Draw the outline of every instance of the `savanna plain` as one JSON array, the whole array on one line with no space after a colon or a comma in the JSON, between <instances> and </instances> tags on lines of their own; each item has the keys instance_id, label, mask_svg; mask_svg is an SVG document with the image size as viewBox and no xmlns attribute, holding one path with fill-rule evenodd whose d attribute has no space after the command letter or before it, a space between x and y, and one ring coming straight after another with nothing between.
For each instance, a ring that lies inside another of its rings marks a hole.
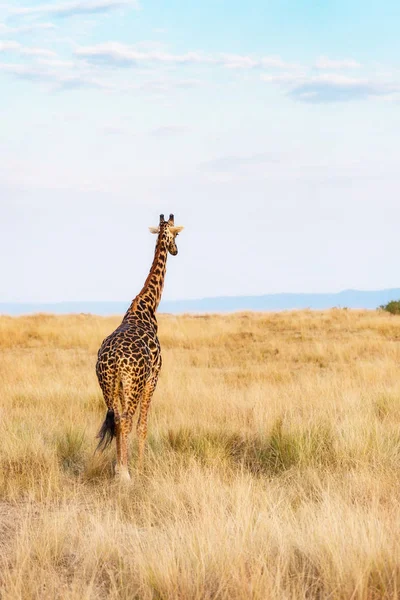
<instances>
[{"instance_id":1,"label":"savanna plain","mask_svg":"<svg viewBox=\"0 0 400 600\"><path fill-rule=\"evenodd\" d=\"M123 485L113 479L114 444L102 454L95 453L96 435L105 417L105 407L95 375L96 352L101 342L121 320L88 315L0 317L0 596L2 600L165 599L344 599L371 600L400 598L400 318L383 312L337 309L324 312L247 313L224 316L158 316L164 365L151 408L144 474L136 472L136 435L130 435L131 483Z\"/></svg>"}]
</instances>

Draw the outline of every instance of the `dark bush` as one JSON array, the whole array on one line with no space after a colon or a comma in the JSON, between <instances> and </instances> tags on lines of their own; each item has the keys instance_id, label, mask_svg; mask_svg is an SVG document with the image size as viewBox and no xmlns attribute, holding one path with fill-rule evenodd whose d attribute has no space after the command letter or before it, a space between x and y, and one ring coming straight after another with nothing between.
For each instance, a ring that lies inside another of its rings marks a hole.
<instances>
[{"instance_id":1,"label":"dark bush","mask_svg":"<svg viewBox=\"0 0 400 600\"><path fill-rule=\"evenodd\" d=\"M392 314L400 314L400 300L396 301L393 300L384 305L381 305L379 308Z\"/></svg>"}]
</instances>

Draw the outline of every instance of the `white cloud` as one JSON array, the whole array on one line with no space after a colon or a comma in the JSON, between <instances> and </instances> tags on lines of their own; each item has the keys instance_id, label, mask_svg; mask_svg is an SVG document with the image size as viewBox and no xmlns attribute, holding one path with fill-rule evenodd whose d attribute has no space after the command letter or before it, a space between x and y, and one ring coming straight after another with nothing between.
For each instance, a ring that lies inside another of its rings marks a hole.
<instances>
[{"instance_id":1,"label":"white cloud","mask_svg":"<svg viewBox=\"0 0 400 600\"><path fill-rule=\"evenodd\" d=\"M66 17L85 14L94 14L107 12L116 9L130 6L136 8L139 6L136 0L78 0L70 2L56 2L34 6L17 8L10 11L10 14L20 16L40 15L43 14L59 17Z\"/></svg>"},{"instance_id":2,"label":"white cloud","mask_svg":"<svg viewBox=\"0 0 400 600\"><path fill-rule=\"evenodd\" d=\"M369 97L377 97L392 96L400 93L400 86L399 82L377 80L362 78L349 77L338 74L332 74L310 75L285 73L278 75L262 75L261 79L268 83L281 85L287 88L289 95L294 99L306 102L324 103L356 100L365 99Z\"/></svg>"},{"instance_id":3,"label":"white cloud","mask_svg":"<svg viewBox=\"0 0 400 600\"><path fill-rule=\"evenodd\" d=\"M261 79L267 83L277 85L293 99L304 102L322 103L357 100L373 97L397 97L400 93L400 83L392 76L356 77L343 75L340 70L361 66L351 59L336 61L321 56L314 65L321 69L332 69L336 65L340 72L323 72L291 63L287 63L278 56L258 57L241 54L221 53L208 54L194 51L179 53L168 52L157 43L144 42L131 46L116 42L107 42L90 46L81 46L74 49L75 60L58 57L56 53L44 48L27 47L14 40L2 40L0 44L0 53L9 53L39 59L40 66L9 65L5 71L16 77L51 83L59 89L70 89L84 86L106 90L117 90L128 93L136 90L144 93L163 94L174 88L190 88L201 84L192 70L188 78L163 78L163 73L155 67L177 67L181 66L223 68L233 70L262 71ZM101 66L137 67L141 69L134 81L119 82L116 70L104 72ZM52 8L59 10L74 7L93 7L117 6L114 0L101 0L94 2L79 2L64 4L55 4ZM156 78L150 78L151 70L156 71Z\"/></svg>"},{"instance_id":4,"label":"white cloud","mask_svg":"<svg viewBox=\"0 0 400 600\"><path fill-rule=\"evenodd\" d=\"M51 67L66 68L73 68L76 64L72 61L62 60L55 58L43 58L38 60L42 65L47 65Z\"/></svg>"},{"instance_id":5,"label":"white cloud","mask_svg":"<svg viewBox=\"0 0 400 600\"><path fill-rule=\"evenodd\" d=\"M47 23L32 23L32 24L15 27L10 27L0 22L0 35L6 36L18 34L30 33L37 30L52 30L56 28L54 24L45 22Z\"/></svg>"},{"instance_id":6,"label":"white cloud","mask_svg":"<svg viewBox=\"0 0 400 600\"><path fill-rule=\"evenodd\" d=\"M255 58L249 56L223 53L217 58L217 62L228 68L248 69L261 68L298 68L298 65L287 63L278 56Z\"/></svg>"},{"instance_id":7,"label":"white cloud","mask_svg":"<svg viewBox=\"0 0 400 600\"><path fill-rule=\"evenodd\" d=\"M360 63L352 59L334 60L328 58L323 56L322 56L315 62L315 67L322 70L324 69L328 70L333 69L333 70L352 69L356 69L361 67Z\"/></svg>"},{"instance_id":8,"label":"white cloud","mask_svg":"<svg viewBox=\"0 0 400 600\"><path fill-rule=\"evenodd\" d=\"M178 64L210 63L215 61L209 57L193 52L177 55L156 51L144 52L116 42L108 42L99 45L78 48L75 53L79 58L83 58L90 61L108 63L115 65L126 66L134 66L145 62L149 63L153 62L157 63Z\"/></svg>"},{"instance_id":9,"label":"white cloud","mask_svg":"<svg viewBox=\"0 0 400 600\"><path fill-rule=\"evenodd\" d=\"M78 57L91 62L101 62L105 64L115 65L123 67L136 66L146 63L153 63L169 65L213 65L220 66L232 69L277 68L297 68L297 66L292 64L286 63L279 57L269 57L253 58L245 55L227 54L217 54L213 55L197 52L188 52L180 54L176 54L160 51L142 51L136 47L129 46L116 42L107 42L93 46L81 47L74 52Z\"/></svg>"},{"instance_id":10,"label":"white cloud","mask_svg":"<svg viewBox=\"0 0 400 600\"><path fill-rule=\"evenodd\" d=\"M16 53L20 55L29 56L45 56L52 57L57 56L55 52L46 49L38 48L26 47L15 41L2 41L0 44L0 53Z\"/></svg>"},{"instance_id":11,"label":"white cloud","mask_svg":"<svg viewBox=\"0 0 400 600\"><path fill-rule=\"evenodd\" d=\"M53 57L58 55L54 52L46 49L36 48L21 48L20 50L20 54L28 56L36 56L41 57L39 56L46 57L44 56Z\"/></svg>"},{"instance_id":12,"label":"white cloud","mask_svg":"<svg viewBox=\"0 0 400 600\"><path fill-rule=\"evenodd\" d=\"M20 43L13 41L1 41L0 44L0 52L9 52L18 51L20 47Z\"/></svg>"},{"instance_id":13,"label":"white cloud","mask_svg":"<svg viewBox=\"0 0 400 600\"><path fill-rule=\"evenodd\" d=\"M261 77L262 80L269 83L281 83L292 84L298 82L304 81L307 77L304 73L291 73L283 72L285 73L276 74L270 75L272 74L262 74Z\"/></svg>"},{"instance_id":14,"label":"white cloud","mask_svg":"<svg viewBox=\"0 0 400 600\"><path fill-rule=\"evenodd\" d=\"M121 93L128 93L139 92L153 95L164 94L173 89L184 90L201 85L200 81L195 79L173 78L144 79L133 82L121 81L110 76L109 72L105 73L98 69L94 69L90 64L88 68L84 63L61 59L54 53L43 49L22 47L17 41L2 41L0 45L0 53L13 53L19 56L28 56L34 58L35 62L18 63L6 62L0 63L0 72L14 78L48 86L51 90L66 91L81 88L94 88L107 92L117 91ZM177 133L171 126L171 129L152 133L159 135Z\"/></svg>"},{"instance_id":15,"label":"white cloud","mask_svg":"<svg viewBox=\"0 0 400 600\"><path fill-rule=\"evenodd\" d=\"M93 88L107 90L113 90L112 85L84 73L62 73L59 68L52 69L42 65L29 65L6 63L0 63L0 72L7 74L21 80L32 81L39 83L50 84L57 90L70 90L84 88Z\"/></svg>"},{"instance_id":16,"label":"white cloud","mask_svg":"<svg viewBox=\"0 0 400 600\"><path fill-rule=\"evenodd\" d=\"M163 95L172 90L188 90L202 85L201 80L191 79L180 79L172 78L168 79L162 78L147 80L140 83L129 84L120 89L121 91L128 92L134 90L143 92L147 94L156 95Z\"/></svg>"}]
</instances>

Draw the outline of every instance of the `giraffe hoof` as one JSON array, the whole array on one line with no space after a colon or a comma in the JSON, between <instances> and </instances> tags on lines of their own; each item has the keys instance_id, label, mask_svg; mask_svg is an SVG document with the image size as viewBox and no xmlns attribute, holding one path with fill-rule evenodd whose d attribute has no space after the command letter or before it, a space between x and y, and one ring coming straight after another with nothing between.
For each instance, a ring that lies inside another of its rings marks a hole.
<instances>
[{"instance_id":1,"label":"giraffe hoof","mask_svg":"<svg viewBox=\"0 0 400 600\"><path fill-rule=\"evenodd\" d=\"M117 467L116 465L115 472L115 479L121 482L126 482L131 480L131 478L129 472L127 468Z\"/></svg>"}]
</instances>

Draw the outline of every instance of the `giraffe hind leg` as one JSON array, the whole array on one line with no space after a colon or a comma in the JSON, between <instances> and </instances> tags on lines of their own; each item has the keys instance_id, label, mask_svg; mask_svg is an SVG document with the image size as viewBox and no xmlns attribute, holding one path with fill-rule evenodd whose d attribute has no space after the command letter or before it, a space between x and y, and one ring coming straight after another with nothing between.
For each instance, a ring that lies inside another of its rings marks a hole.
<instances>
[{"instance_id":1,"label":"giraffe hind leg","mask_svg":"<svg viewBox=\"0 0 400 600\"><path fill-rule=\"evenodd\" d=\"M116 428L119 417L118 392L120 393L121 385L119 378L116 377L113 384L113 389L107 389L105 385L102 392L108 409L106 415L105 419L97 436L99 442L96 448L95 452L99 450L102 452L109 446L116 435Z\"/></svg>"},{"instance_id":2,"label":"giraffe hind leg","mask_svg":"<svg viewBox=\"0 0 400 600\"><path fill-rule=\"evenodd\" d=\"M132 429L133 423L133 418L142 395L142 389L132 389L129 385L123 386L124 405L124 409L116 423L116 437L117 455L116 476L121 479L130 479L128 468L128 436Z\"/></svg>"}]
</instances>

